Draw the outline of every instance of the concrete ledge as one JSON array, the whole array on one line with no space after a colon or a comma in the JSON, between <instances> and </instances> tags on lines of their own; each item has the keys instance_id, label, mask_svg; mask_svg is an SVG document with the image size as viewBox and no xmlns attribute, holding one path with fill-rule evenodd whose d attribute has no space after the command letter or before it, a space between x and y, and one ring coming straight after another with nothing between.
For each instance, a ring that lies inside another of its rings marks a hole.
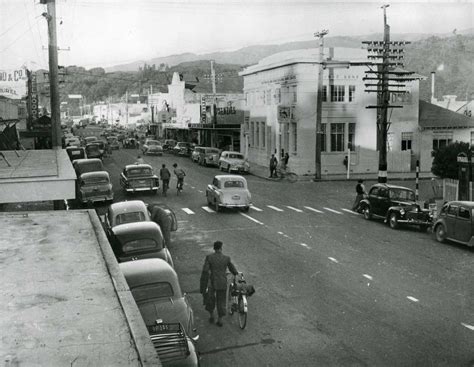
<instances>
[{"instance_id":1,"label":"concrete ledge","mask_svg":"<svg viewBox=\"0 0 474 367\"><path fill-rule=\"evenodd\" d=\"M130 331L131 337L134 342L141 362L143 367L152 366L161 366L161 363L149 336L148 331L125 279L118 265L117 261L104 231L101 223L95 211L89 209L88 212L108 271L113 283L116 292L124 312Z\"/></svg>"}]
</instances>

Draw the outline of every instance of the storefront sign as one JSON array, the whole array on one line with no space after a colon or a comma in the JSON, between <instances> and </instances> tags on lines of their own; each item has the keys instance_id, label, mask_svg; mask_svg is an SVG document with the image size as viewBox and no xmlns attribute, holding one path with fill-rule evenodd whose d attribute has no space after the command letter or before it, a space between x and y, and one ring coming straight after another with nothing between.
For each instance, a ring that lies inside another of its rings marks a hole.
<instances>
[{"instance_id":1,"label":"storefront sign","mask_svg":"<svg viewBox=\"0 0 474 367\"><path fill-rule=\"evenodd\" d=\"M205 96L202 96L201 99L201 110L200 119L202 124L205 124L207 119L206 111L207 107L207 102Z\"/></svg>"},{"instance_id":2,"label":"storefront sign","mask_svg":"<svg viewBox=\"0 0 474 367\"><path fill-rule=\"evenodd\" d=\"M20 68L21 69L5 70L0 70L0 95L5 96L9 98L15 99L19 99L26 95L27 89L27 81L28 81L26 69Z\"/></svg>"},{"instance_id":3,"label":"storefront sign","mask_svg":"<svg viewBox=\"0 0 474 367\"><path fill-rule=\"evenodd\" d=\"M31 123L35 121L38 117L38 93L36 75L34 72L28 72L30 77L29 76L28 85L28 106L29 120Z\"/></svg>"},{"instance_id":4,"label":"storefront sign","mask_svg":"<svg viewBox=\"0 0 474 367\"><path fill-rule=\"evenodd\" d=\"M203 128L212 128L213 126L212 124L200 123L189 123L188 126L188 128L194 129Z\"/></svg>"}]
</instances>

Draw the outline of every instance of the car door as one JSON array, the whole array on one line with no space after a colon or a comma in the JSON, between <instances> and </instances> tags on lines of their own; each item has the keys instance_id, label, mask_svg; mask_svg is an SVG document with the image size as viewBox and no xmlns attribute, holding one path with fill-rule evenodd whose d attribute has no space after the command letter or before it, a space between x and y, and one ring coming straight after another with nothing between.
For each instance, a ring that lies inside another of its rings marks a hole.
<instances>
[{"instance_id":1,"label":"car door","mask_svg":"<svg viewBox=\"0 0 474 367\"><path fill-rule=\"evenodd\" d=\"M458 206L452 204L448 206L446 213L445 221L446 223L447 237L450 238L455 238L455 227L457 216Z\"/></svg>"},{"instance_id":2,"label":"car door","mask_svg":"<svg viewBox=\"0 0 474 367\"><path fill-rule=\"evenodd\" d=\"M471 239L471 218L472 216L470 208L464 205L459 205L457 215L455 222L454 231L454 239L461 242L466 243Z\"/></svg>"},{"instance_id":3,"label":"car door","mask_svg":"<svg viewBox=\"0 0 474 367\"><path fill-rule=\"evenodd\" d=\"M377 213L375 214L382 216L386 216L388 210L390 206L389 191L387 188L381 187L380 189L379 187L378 200L378 204Z\"/></svg>"}]
</instances>

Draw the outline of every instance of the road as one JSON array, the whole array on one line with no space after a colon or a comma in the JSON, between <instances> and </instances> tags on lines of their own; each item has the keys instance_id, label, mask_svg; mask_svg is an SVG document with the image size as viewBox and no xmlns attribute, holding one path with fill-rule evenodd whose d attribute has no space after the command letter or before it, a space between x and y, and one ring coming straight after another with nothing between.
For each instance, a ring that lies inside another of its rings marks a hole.
<instances>
[{"instance_id":1,"label":"road","mask_svg":"<svg viewBox=\"0 0 474 367\"><path fill-rule=\"evenodd\" d=\"M253 176L247 176L254 206L248 214L230 210L216 213L206 206L205 189L217 172L217 168L199 166L187 158L166 154L162 157L143 157L158 171L163 162L169 167L176 161L187 173L184 193L177 197L172 180L168 196L145 194L133 196L146 202L165 201L175 210L179 223L178 231L173 233L171 251L183 289L189 295L201 337L199 343L203 366L474 366L474 251L466 247L436 242L430 233L423 233L414 228L391 230L381 222L366 220L348 210L353 200L353 182L273 182ZM222 328L210 324L199 293L199 278L205 255L212 252L212 242L219 239L224 243L223 253L230 255L237 267L256 288L256 294L250 298L248 324L245 330L240 330L235 316L226 317ZM119 175L124 165L135 161L138 151L121 149L105 160L105 164L113 179L117 201L128 199L119 189Z\"/></svg>"}]
</instances>

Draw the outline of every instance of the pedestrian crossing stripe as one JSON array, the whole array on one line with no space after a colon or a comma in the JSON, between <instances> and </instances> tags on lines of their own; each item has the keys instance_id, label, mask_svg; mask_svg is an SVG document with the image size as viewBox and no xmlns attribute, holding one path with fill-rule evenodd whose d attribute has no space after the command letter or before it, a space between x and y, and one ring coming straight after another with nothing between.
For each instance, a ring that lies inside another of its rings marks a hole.
<instances>
[{"instance_id":1,"label":"pedestrian crossing stripe","mask_svg":"<svg viewBox=\"0 0 474 367\"><path fill-rule=\"evenodd\" d=\"M283 210L274 206L270 205L267 205L267 207L274 210L279 212L283 212Z\"/></svg>"},{"instance_id":2,"label":"pedestrian crossing stripe","mask_svg":"<svg viewBox=\"0 0 474 367\"><path fill-rule=\"evenodd\" d=\"M296 208L295 208L291 206L285 206L288 208L296 212L302 213L303 211L303 210Z\"/></svg>"},{"instance_id":3,"label":"pedestrian crossing stripe","mask_svg":"<svg viewBox=\"0 0 474 367\"><path fill-rule=\"evenodd\" d=\"M249 207L254 210L259 212L263 211L263 210L259 208L252 205Z\"/></svg>"},{"instance_id":4,"label":"pedestrian crossing stripe","mask_svg":"<svg viewBox=\"0 0 474 367\"><path fill-rule=\"evenodd\" d=\"M305 206L303 207L311 211L318 213L323 214L324 212L314 208L307 206Z\"/></svg>"},{"instance_id":5,"label":"pedestrian crossing stripe","mask_svg":"<svg viewBox=\"0 0 474 367\"><path fill-rule=\"evenodd\" d=\"M336 210L330 208L324 207L323 207L324 209L329 211L332 212L333 212L337 214L342 214L342 213Z\"/></svg>"},{"instance_id":6,"label":"pedestrian crossing stripe","mask_svg":"<svg viewBox=\"0 0 474 367\"><path fill-rule=\"evenodd\" d=\"M195 214L191 209L187 208L182 208L183 211L187 214L192 215L190 214Z\"/></svg>"},{"instance_id":7,"label":"pedestrian crossing stripe","mask_svg":"<svg viewBox=\"0 0 474 367\"><path fill-rule=\"evenodd\" d=\"M209 213L215 213L215 211L209 207L207 206L203 206L202 209Z\"/></svg>"},{"instance_id":8,"label":"pedestrian crossing stripe","mask_svg":"<svg viewBox=\"0 0 474 367\"><path fill-rule=\"evenodd\" d=\"M356 215L357 215L359 214L351 210L344 208L342 208L343 211Z\"/></svg>"}]
</instances>

